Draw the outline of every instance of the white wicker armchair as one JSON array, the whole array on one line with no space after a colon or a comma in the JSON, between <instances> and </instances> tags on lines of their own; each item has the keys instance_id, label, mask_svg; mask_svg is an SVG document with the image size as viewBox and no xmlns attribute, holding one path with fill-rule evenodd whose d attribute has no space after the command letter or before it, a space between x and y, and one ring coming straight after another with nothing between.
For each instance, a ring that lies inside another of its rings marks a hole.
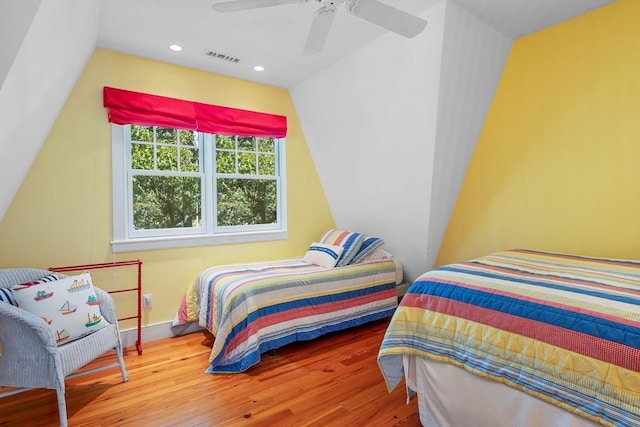
<instances>
[{"instance_id":1,"label":"white wicker armchair","mask_svg":"<svg viewBox=\"0 0 640 427\"><path fill-rule=\"evenodd\" d=\"M102 315L111 324L94 333L58 347L53 333L43 319L31 313L7 303L0 302L0 341L2 345L2 353L0 357L0 386L20 387L0 394L2 397L32 388L42 388L55 389L57 393L60 425L67 426L67 417L65 395L65 378L113 367L119 365L124 383L128 379L122 355L122 347L113 300L109 294L95 287L96 295ZM52 272L45 270L26 268L0 269L0 287L7 288L15 285L40 279ZM115 350L119 362L79 372L77 371L109 350Z\"/></svg>"}]
</instances>

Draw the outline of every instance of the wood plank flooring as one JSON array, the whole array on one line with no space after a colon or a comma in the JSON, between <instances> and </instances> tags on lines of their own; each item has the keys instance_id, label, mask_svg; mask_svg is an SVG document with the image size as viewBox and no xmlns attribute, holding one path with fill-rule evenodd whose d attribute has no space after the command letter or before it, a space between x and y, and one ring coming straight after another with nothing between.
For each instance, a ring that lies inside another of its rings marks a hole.
<instances>
[{"instance_id":1,"label":"wood plank flooring","mask_svg":"<svg viewBox=\"0 0 640 427\"><path fill-rule=\"evenodd\" d=\"M143 355L138 355L134 347L125 349L125 361L130 381L124 384L117 368L67 380L66 392L69 426L348 426L420 426L416 398L406 405L404 382L389 394L376 362L377 352L389 320L385 319L345 331L329 334L312 341L294 343L280 349L273 354L264 354L260 363L241 374L205 374L213 337L199 332L185 336L166 339L143 344ZM0 399L0 426L58 426L56 391L37 389Z\"/></svg>"}]
</instances>

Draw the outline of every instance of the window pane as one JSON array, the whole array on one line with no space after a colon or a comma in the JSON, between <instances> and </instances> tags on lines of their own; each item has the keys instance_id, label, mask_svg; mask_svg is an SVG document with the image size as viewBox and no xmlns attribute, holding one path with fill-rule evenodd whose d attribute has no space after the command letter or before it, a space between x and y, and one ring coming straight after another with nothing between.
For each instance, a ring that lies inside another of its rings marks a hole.
<instances>
[{"instance_id":1,"label":"window pane","mask_svg":"<svg viewBox=\"0 0 640 427\"><path fill-rule=\"evenodd\" d=\"M277 222L277 209L276 180L230 179L217 179L217 222L218 226L273 224Z\"/></svg>"},{"instance_id":2,"label":"window pane","mask_svg":"<svg viewBox=\"0 0 640 427\"><path fill-rule=\"evenodd\" d=\"M154 168L153 145L147 144L136 144L132 143L131 148L131 165L132 169L143 170L153 170Z\"/></svg>"},{"instance_id":3,"label":"window pane","mask_svg":"<svg viewBox=\"0 0 640 427\"><path fill-rule=\"evenodd\" d=\"M249 151L255 151L255 138L251 137L239 137L238 140L238 150Z\"/></svg>"},{"instance_id":4,"label":"window pane","mask_svg":"<svg viewBox=\"0 0 640 427\"><path fill-rule=\"evenodd\" d=\"M160 170L177 171L178 169L177 147L173 146L157 146L157 169Z\"/></svg>"},{"instance_id":5,"label":"window pane","mask_svg":"<svg viewBox=\"0 0 640 427\"><path fill-rule=\"evenodd\" d=\"M179 140L181 145L196 146L198 146L198 132L194 131L179 131Z\"/></svg>"},{"instance_id":6,"label":"window pane","mask_svg":"<svg viewBox=\"0 0 640 427\"><path fill-rule=\"evenodd\" d=\"M275 176L275 155L263 154L258 154L258 175L266 175Z\"/></svg>"},{"instance_id":7,"label":"window pane","mask_svg":"<svg viewBox=\"0 0 640 427\"><path fill-rule=\"evenodd\" d=\"M243 174L256 175L256 158L255 153L243 153L241 151L238 155L238 173Z\"/></svg>"},{"instance_id":8,"label":"window pane","mask_svg":"<svg viewBox=\"0 0 640 427\"><path fill-rule=\"evenodd\" d=\"M145 127L137 125L131 125L130 132L132 141L151 142L153 141L153 127Z\"/></svg>"},{"instance_id":9,"label":"window pane","mask_svg":"<svg viewBox=\"0 0 640 427\"><path fill-rule=\"evenodd\" d=\"M156 140L160 143L175 144L177 139L177 130L169 128L162 128L158 127L156 130Z\"/></svg>"},{"instance_id":10,"label":"window pane","mask_svg":"<svg viewBox=\"0 0 640 427\"><path fill-rule=\"evenodd\" d=\"M275 151L275 143L273 138L257 138L258 150L259 152L268 153L274 153Z\"/></svg>"},{"instance_id":11,"label":"window pane","mask_svg":"<svg viewBox=\"0 0 640 427\"><path fill-rule=\"evenodd\" d=\"M133 207L134 227L137 230L193 227L199 226L201 221L201 179L194 177L178 177L144 176L133 176Z\"/></svg>"},{"instance_id":12,"label":"window pane","mask_svg":"<svg viewBox=\"0 0 640 427\"><path fill-rule=\"evenodd\" d=\"M219 151L216 154L216 173L235 174L235 152Z\"/></svg>"},{"instance_id":13,"label":"window pane","mask_svg":"<svg viewBox=\"0 0 640 427\"><path fill-rule=\"evenodd\" d=\"M234 137L217 135L216 138L216 148L221 149L228 149L235 150L235 141Z\"/></svg>"},{"instance_id":14,"label":"window pane","mask_svg":"<svg viewBox=\"0 0 640 427\"><path fill-rule=\"evenodd\" d=\"M180 170L186 172L199 172L199 149L194 149L186 148L182 147L180 150Z\"/></svg>"}]
</instances>

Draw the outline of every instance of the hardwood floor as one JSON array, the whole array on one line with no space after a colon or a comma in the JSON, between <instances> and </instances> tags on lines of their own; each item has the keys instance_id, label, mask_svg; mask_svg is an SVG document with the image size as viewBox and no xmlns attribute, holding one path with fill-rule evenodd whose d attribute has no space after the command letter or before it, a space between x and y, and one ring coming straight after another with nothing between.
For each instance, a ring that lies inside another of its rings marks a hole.
<instances>
[{"instance_id":1,"label":"hardwood floor","mask_svg":"<svg viewBox=\"0 0 640 427\"><path fill-rule=\"evenodd\" d=\"M385 319L345 331L330 334L311 341L291 344L271 354L264 354L260 363L241 374L205 374L212 338L200 332L143 344L143 355L138 355L133 346L124 351L129 380L124 384L117 368L67 380L66 390L69 426L340 426L420 426L416 398L407 405L404 383L389 394L376 362L377 352L389 320ZM0 399L0 426L54 426L58 424L57 403L54 390L38 389Z\"/></svg>"}]
</instances>

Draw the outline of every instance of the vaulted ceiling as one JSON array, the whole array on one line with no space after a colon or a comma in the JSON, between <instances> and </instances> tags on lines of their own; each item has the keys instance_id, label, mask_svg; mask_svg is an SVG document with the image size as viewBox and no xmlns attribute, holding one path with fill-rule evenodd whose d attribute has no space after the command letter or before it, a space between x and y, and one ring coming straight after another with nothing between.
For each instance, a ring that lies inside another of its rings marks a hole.
<instances>
[{"instance_id":1,"label":"vaulted ceiling","mask_svg":"<svg viewBox=\"0 0 640 427\"><path fill-rule=\"evenodd\" d=\"M214 11L212 5L224 0L35 0L0 0L0 222L4 216L72 89L95 48L99 47L282 87L291 88L327 66L385 34L384 30L351 14L340 4L324 50L314 55L302 55L302 49L314 14L319 7L335 0L300 0L300 4L291 4L248 11L222 14ZM449 0L490 24L512 40L615 1L612 0ZM384 2L412 14L420 15L443 0L384 0ZM227 62L203 54L209 49L240 60ZM183 51L175 52L168 49L171 44L180 44ZM261 72L253 71L254 64L266 68Z\"/></svg>"},{"instance_id":2,"label":"vaulted ceiling","mask_svg":"<svg viewBox=\"0 0 640 427\"><path fill-rule=\"evenodd\" d=\"M298 4L288 4L230 13L216 12L211 5L229 0L103 0L98 33L98 46L113 50L283 87L290 87L383 34L385 30L349 13L343 0L300 0ZM612 2L607 0L451 0L496 28L510 38L515 39ZM316 11L325 3L338 3L337 12L324 49L319 53L308 55L302 53L306 38ZM412 14L419 15L442 0L382 0L388 4ZM204 55L209 50L240 60L235 62ZM172 43L182 46L182 51L175 52L168 49ZM256 65L264 66L264 71L257 72L252 69Z\"/></svg>"}]
</instances>

